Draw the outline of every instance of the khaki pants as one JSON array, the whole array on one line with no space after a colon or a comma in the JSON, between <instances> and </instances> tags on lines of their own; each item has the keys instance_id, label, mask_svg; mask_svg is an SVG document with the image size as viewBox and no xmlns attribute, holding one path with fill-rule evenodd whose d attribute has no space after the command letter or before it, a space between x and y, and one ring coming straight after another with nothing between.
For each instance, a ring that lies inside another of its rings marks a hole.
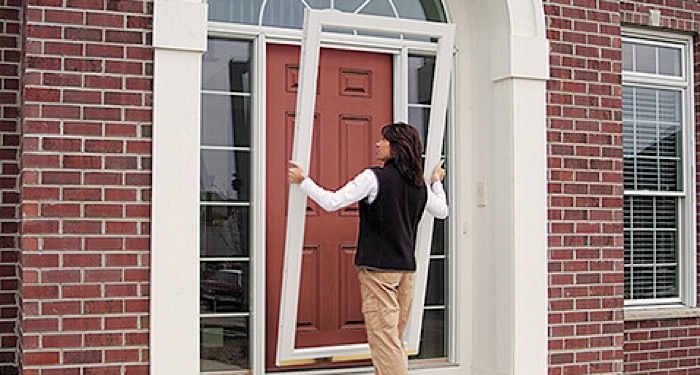
<instances>
[{"instance_id":1,"label":"khaki pants","mask_svg":"<svg viewBox=\"0 0 700 375\"><path fill-rule=\"evenodd\" d=\"M358 274L361 288L362 308L372 360L376 375L407 375L407 358L403 343L403 335L408 320L411 304L414 272L371 271L361 268Z\"/></svg>"}]
</instances>

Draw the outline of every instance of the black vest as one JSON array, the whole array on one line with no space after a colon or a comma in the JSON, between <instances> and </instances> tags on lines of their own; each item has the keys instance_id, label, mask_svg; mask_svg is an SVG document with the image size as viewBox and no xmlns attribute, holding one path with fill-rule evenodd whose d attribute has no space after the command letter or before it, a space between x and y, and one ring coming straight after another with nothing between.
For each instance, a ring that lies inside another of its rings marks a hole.
<instances>
[{"instance_id":1,"label":"black vest","mask_svg":"<svg viewBox=\"0 0 700 375\"><path fill-rule=\"evenodd\" d=\"M389 159L383 168L372 168L378 180L378 193L372 204L367 203L367 197L359 202L360 221L360 228L355 263L359 267L367 267L381 270L402 271L416 271L416 265L414 251L418 224L422 216L427 200L427 188L425 184L418 187L414 186L401 176L393 161Z\"/></svg>"}]
</instances>

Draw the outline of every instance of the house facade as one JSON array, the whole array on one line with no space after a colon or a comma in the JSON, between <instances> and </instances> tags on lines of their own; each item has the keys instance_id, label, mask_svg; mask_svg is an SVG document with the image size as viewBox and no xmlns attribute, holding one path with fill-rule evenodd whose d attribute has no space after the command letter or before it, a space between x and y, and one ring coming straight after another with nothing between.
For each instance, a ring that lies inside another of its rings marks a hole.
<instances>
[{"instance_id":1,"label":"house facade","mask_svg":"<svg viewBox=\"0 0 700 375\"><path fill-rule=\"evenodd\" d=\"M432 222L432 242L426 252L427 281L418 287L425 296L419 323L420 350L411 357L411 374L700 374L700 312L698 308L696 92L700 3L683 0L320 0L3 0L0 4L0 184L0 328L0 374L263 374L283 371L296 374L372 373L366 357L344 357L338 346L363 342L364 331L352 261L358 210L352 206L330 215L311 203L307 204L299 288L288 291L285 261L288 196L285 167L294 147L296 94L316 91L309 173L333 190L370 164L379 128L390 121L409 121L429 140L431 115L446 104L442 157L446 160L449 219ZM416 35L431 22L455 26L448 81L434 83L442 33ZM317 87L301 86L300 47L316 36L321 46ZM338 10L339 25L302 32L305 8ZM327 348L324 355L280 363L278 350L291 342L292 348ZM299 305L293 336L280 334L281 303L292 300ZM383 20L408 25L399 32L387 32ZM365 16L350 28L350 15Z\"/></svg>"}]
</instances>

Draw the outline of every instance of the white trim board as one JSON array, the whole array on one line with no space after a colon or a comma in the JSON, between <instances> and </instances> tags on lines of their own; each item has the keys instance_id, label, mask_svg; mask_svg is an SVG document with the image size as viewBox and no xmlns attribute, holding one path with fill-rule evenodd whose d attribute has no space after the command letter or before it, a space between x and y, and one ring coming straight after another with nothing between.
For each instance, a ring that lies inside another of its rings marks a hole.
<instances>
[{"instance_id":1,"label":"white trim board","mask_svg":"<svg viewBox=\"0 0 700 375\"><path fill-rule=\"evenodd\" d=\"M389 23L385 17L349 14L336 11L306 9L301 49L299 87L297 99L295 133L292 158L308 171L310 163L315 95L321 41L324 37L323 27L349 29L437 38L437 49L428 136L426 143L425 177L429 177L432 166L437 164L440 158L446 119L455 29L455 25L422 21L390 19ZM355 344L295 349L295 337L301 270L306 196L297 185L290 184L286 237L276 362L278 366L301 364L313 359L330 357L339 360L368 358L369 348L367 344ZM419 224L416 247L417 268L411 314L405 335L407 339L406 350L410 353L417 353L419 348L430 248L433 226L433 217L425 213Z\"/></svg>"}]
</instances>

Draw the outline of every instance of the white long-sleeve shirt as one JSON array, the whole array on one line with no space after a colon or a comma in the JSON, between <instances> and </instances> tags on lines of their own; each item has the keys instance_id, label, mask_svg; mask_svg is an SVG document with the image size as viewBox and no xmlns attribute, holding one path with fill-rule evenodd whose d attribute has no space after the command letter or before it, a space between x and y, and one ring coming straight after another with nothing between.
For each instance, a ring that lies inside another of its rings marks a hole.
<instances>
[{"instance_id":1,"label":"white long-sleeve shirt","mask_svg":"<svg viewBox=\"0 0 700 375\"><path fill-rule=\"evenodd\" d=\"M366 169L336 192L332 192L324 189L319 186L309 177L305 178L300 185L301 189L313 200L317 203L325 210L331 212L343 208L361 200L367 198L370 205L376 198L380 187L375 173L370 169ZM437 181L433 183L431 188L427 189L427 200L425 210L433 216L439 219L445 219L448 215L448 208L445 193L441 182Z\"/></svg>"}]
</instances>

